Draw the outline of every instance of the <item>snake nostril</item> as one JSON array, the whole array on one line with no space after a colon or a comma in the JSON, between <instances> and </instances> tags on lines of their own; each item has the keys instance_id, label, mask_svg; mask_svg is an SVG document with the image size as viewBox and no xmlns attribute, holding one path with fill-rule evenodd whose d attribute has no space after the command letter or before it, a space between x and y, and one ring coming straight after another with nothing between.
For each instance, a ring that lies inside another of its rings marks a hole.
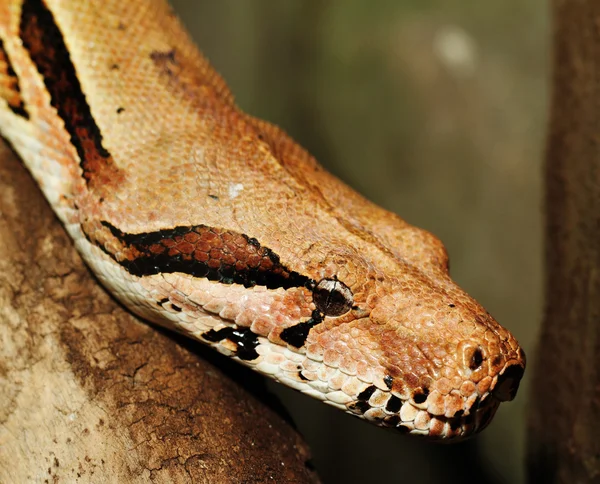
<instances>
[{"instance_id":1,"label":"snake nostril","mask_svg":"<svg viewBox=\"0 0 600 484\"><path fill-rule=\"evenodd\" d=\"M499 374L497 382L492 392L493 396L500 401L510 401L515 397L522 377L524 373L524 367L518 364L513 364L506 368L504 372L500 376Z\"/></svg>"},{"instance_id":2,"label":"snake nostril","mask_svg":"<svg viewBox=\"0 0 600 484\"><path fill-rule=\"evenodd\" d=\"M478 346L473 352L469 362L469 368L474 371L478 368L480 367L483 362L484 358L482 349Z\"/></svg>"},{"instance_id":3,"label":"snake nostril","mask_svg":"<svg viewBox=\"0 0 600 484\"><path fill-rule=\"evenodd\" d=\"M463 340L458 344L457 351L462 370L463 368L469 375L469 369L472 373L482 366L487 357L486 353L483 347L476 342L471 340Z\"/></svg>"}]
</instances>

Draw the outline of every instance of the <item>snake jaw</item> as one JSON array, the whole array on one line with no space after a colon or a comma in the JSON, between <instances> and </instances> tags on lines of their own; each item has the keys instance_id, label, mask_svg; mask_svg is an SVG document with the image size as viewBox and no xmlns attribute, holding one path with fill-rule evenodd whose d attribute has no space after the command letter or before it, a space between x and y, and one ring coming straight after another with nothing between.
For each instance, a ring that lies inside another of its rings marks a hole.
<instances>
[{"instance_id":1,"label":"snake jaw","mask_svg":"<svg viewBox=\"0 0 600 484\"><path fill-rule=\"evenodd\" d=\"M469 410L458 410L453 417L433 414L425 409L416 408L410 401L403 401L390 392L382 392L371 385L352 402L346 406L347 412L383 427L405 434L415 435L432 441L453 442L471 437L486 427L491 421L501 402L488 393L484 398L476 400ZM371 394L370 399L364 400L365 392Z\"/></svg>"},{"instance_id":2,"label":"snake jaw","mask_svg":"<svg viewBox=\"0 0 600 484\"><path fill-rule=\"evenodd\" d=\"M456 351L455 367L433 366L435 359L426 346L421 349L422 367L427 369L428 373L417 378L415 367L405 364L403 368L396 367L395 371L385 370L370 380L361 378L352 368L345 366L343 358L326 361L315 352L300 365L302 378L308 386L320 384L325 393L321 398L328 403L342 409L351 414L382 427L434 441L454 442L471 437L485 428L491 421L501 403L514 397L525 366L525 355L511 336L502 341L509 346L514 345L515 350L502 352L502 358L491 351L496 345L482 348L482 341L478 339L467 340L458 346L465 351ZM330 320L329 326L316 327L308 340L314 345L316 340L326 345L331 337L339 344L342 339L331 333L336 328ZM418 368L419 362L413 353L413 362ZM321 330L324 338L316 338ZM352 354L353 347L348 346L347 351ZM347 340L345 344L350 345L352 340ZM312 392L297 388L307 393Z\"/></svg>"},{"instance_id":3,"label":"snake jaw","mask_svg":"<svg viewBox=\"0 0 600 484\"><path fill-rule=\"evenodd\" d=\"M375 424L404 434L408 434L434 441L447 442L453 442L470 438L487 427L492 420L502 400L496 398L492 392L487 392L482 398L476 397L468 408L458 410L451 416L436 414L428 410L425 402L417 406L410 400L402 400L391 392L382 391L371 385L358 395L354 401L346 405L346 411L353 415L364 419Z\"/></svg>"}]
</instances>

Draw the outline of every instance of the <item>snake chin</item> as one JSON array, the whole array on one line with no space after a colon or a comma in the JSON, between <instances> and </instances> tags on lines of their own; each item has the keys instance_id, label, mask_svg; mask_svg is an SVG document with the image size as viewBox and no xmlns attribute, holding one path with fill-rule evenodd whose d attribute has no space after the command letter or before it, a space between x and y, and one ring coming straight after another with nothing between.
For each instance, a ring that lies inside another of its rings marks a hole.
<instances>
[{"instance_id":1,"label":"snake chin","mask_svg":"<svg viewBox=\"0 0 600 484\"><path fill-rule=\"evenodd\" d=\"M492 420L501 401L488 393L483 397L467 412L460 410L453 416L435 415L423 409L416 408L408 401L400 402L400 410L391 414L388 410L389 404L386 409L379 407L371 407L367 401L359 399L347 405L347 412L383 427L400 433L413 435L439 443L452 443L470 438L488 426ZM390 396L390 402L395 398L399 401L398 397Z\"/></svg>"},{"instance_id":2,"label":"snake chin","mask_svg":"<svg viewBox=\"0 0 600 484\"><path fill-rule=\"evenodd\" d=\"M468 415L456 417L447 418L443 416L432 416L430 430L424 437L442 443L451 443L464 440L472 437L487 427L492 420L499 406L500 401L494 398L487 398L485 403L480 405L478 409Z\"/></svg>"}]
</instances>

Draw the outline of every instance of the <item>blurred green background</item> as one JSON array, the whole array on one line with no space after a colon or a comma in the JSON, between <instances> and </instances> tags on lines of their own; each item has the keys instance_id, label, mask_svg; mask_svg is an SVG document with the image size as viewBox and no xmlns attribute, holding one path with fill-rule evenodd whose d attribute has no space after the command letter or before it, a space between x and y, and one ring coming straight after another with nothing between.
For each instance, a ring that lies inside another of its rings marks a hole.
<instances>
[{"instance_id":1,"label":"blurred green background","mask_svg":"<svg viewBox=\"0 0 600 484\"><path fill-rule=\"evenodd\" d=\"M549 92L549 5L543 0L279 0L180 0L172 2L202 50L226 79L243 110L279 124L315 155L324 166L374 201L442 238L450 252L452 276L518 338L532 362L542 309L542 165ZM516 401L502 405L492 425L480 436L464 444L449 446L427 444L378 429L278 385L273 386L312 448L316 467L325 483L349 482L445 482L524 483L525 417L531 371L526 376Z\"/></svg>"}]
</instances>

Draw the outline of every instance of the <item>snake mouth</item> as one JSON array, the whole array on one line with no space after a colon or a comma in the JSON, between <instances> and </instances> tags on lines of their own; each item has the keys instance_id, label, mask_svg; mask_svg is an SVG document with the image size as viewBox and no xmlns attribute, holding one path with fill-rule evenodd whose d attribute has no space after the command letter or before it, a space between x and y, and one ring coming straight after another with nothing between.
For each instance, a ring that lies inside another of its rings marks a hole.
<instances>
[{"instance_id":1,"label":"snake mouth","mask_svg":"<svg viewBox=\"0 0 600 484\"><path fill-rule=\"evenodd\" d=\"M488 396L482 402L475 411L471 411L468 415L463 415L460 410L460 416L448 417L428 414L428 418L422 420L428 420L428 424L425 429L423 423L417 420L405 422L400 422L392 429L401 433L420 436L426 439L443 443L455 442L458 440L464 440L473 436L488 426L492 420L499 406L500 402L496 399Z\"/></svg>"},{"instance_id":2,"label":"snake mouth","mask_svg":"<svg viewBox=\"0 0 600 484\"><path fill-rule=\"evenodd\" d=\"M502 373L498 377L498 379L492 391L492 395L501 402L514 400L522 377L524 373L524 365L517 363L513 363L506 366Z\"/></svg>"},{"instance_id":3,"label":"snake mouth","mask_svg":"<svg viewBox=\"0 0 600 484\"><path fill-rule=\"evenodd\" d=\"M421 435L429 439L444 442L451 442L471 437L488 426L492 420L501 402L513 400L515 397L524 373L524 365L520 362L514 361L508 363L499 375L492 389L481 397L476 400L468 411L460 410L451 417L428 414L423 416L423 411L416 415L415 419L407 422L399 421L391 427L401 432L413 435ZM384 420L384 426L388 426Z\"/></svg>"},{"instance_id":4,"label":"snake mouth","mask_svg":"<svg viewBox=\"0 0 600 484\"><path fill-rule=\"evenodd\" d=\"M408 400L400 403L400 410L392 413L388 411L389 405L385 409L381 407L371 407L368 402L358 400L350 404L346 408L348 412L381 426L403 434L408 434L443 443L455 442L459 440L463 440L471 437L489 425L493 418L501 402L500 400L488 392L483 398L478 398L469 410L460 410L450 417L433 414L424 409L415 408Z\"/></svg>"}]
</instances>

